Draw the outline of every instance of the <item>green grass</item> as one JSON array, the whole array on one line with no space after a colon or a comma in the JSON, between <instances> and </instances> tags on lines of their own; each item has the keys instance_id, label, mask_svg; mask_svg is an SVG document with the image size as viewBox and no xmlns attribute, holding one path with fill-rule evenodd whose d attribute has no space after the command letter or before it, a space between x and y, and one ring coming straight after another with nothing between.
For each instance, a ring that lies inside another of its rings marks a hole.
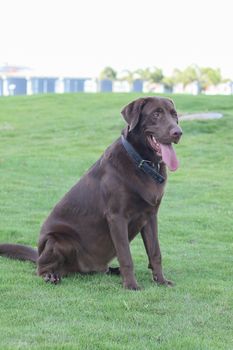
<instances>
[{"instance_id":1,"label":"green grass","mask_svg":"<svg viewBox=\"0 0 233 350\"><path fill-rule=\"evenodd\" d=\"M139 292L130 292L122 288L120 278L100 275L82 277L78 275L64 279L60 286L49 286L36 276L33 264L0 258L0 349L127 349L196 350L233 349L232 247L232 226L233 206L232 201L233 97L218 97L172 95L180 112L217 111L225 114L222 120L182 122L184 134L181 144L176 147L181 166L178 172L170 174L166 194L161 207L159 217L160 237L165 275L176 283L174 288L158 287L152 282L150 272L147 268L147 258L139 235L131 245L137 279L143 290ZM120 112L122 106L138 96L131 94L73 94L24 97L9 97L0 99L0 241L36 245L40 226L52 207L102 153L107 146L118 137L124 125Z\"/></svg>"}]
</instances>

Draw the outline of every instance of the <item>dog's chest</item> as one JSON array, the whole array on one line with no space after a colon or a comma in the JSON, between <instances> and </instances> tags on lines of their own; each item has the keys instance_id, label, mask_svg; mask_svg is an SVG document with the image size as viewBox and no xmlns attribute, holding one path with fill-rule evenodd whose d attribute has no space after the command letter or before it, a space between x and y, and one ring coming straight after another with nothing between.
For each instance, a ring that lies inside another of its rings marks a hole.
<instances>
[{"instance_id":1,"label":"dog's chest","mask_svg":"<svg viewBox=\"0 0 233 350\"><path fill-rule=\"evenodd\" d=\"M143 199L141 198L131 202L131 205L129 209L128 207L128 224L129 240L131 241L137 234L147 223L151 216L156 215L157 211L161 201L162 197L157 197L157 196L153 198L153 205L150 204Z\"/></svg>"},{"instance_id":2,"label":"dog's chest","mask_svg":"<svg viewBox=\"0 0 233 350\"><path fill-rule=\"evenodd\" d=\"M150 214L149 216L146 212L138 215L134 215L134 216L130 222L129 221L128 227L128 231L129 241L132 241L134 238L141 230L147 223L149 219Z\"/></svg>"},{"instance_id":3,"label":"dog's chest","mask_svg":"<svg viewBox=\"0 0 233 350\"><path fill-rule=\"evenodd\" d=\"M153 212L153 209L158 207L162 199L164 192L165 186L164 184L160 184L154 183L154 181L153 180L143 186L138 186L137 189L136 194L137 200L133 203L137 203L140 210L143 208L147 208L145 209L149 211L152 210Z\"/></svg>"}]
</instances>

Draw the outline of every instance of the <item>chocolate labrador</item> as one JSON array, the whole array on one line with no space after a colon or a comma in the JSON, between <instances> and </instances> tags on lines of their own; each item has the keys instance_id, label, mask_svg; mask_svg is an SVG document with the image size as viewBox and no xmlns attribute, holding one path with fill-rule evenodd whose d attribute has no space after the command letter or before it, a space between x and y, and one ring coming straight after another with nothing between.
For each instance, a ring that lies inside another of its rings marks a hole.
<instances>
[{"instance_id":1,"label":"chocolate labrador","mask_svg":"<svg viewBox=\"0 0 233 350\"><path fill-rule=\"evenodd\" d=\"M124 288L134 290L139 289L134 273L132 257L129 244L140 231L149 260L149 267L152 271L154 281L160 284L169 285L173 283L167 280L163 275L158 237L157 214L164 192L167 177L166 166L174 172L178 167L178 161L172 143L178 143L182 134L174 104L171 99L160 97L145 97L136 100L128 104L121 112L128 125L122 132L121 137L108 147L101 157L60 201L54 208L42 226L38 244L38 250L23 245L5 244L0 245L0 254L16 259L29 260L36 262L38 275L42 276L46 282L57 284L63 276L73 273L107 272L121 274ZM112 268L108 266L114 257L118 259L120 268Z\"/></svg>"}]
</instances>

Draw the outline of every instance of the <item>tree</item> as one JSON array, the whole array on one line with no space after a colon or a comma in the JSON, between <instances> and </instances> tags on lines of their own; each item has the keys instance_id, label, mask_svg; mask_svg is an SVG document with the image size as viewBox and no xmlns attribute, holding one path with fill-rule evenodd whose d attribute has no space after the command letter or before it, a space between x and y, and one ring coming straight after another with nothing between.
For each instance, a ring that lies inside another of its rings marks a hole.
<instances>
[{"instance_id":1,"label":"tree","mask_svg":"<svg viewBox=\"0 0 233 350\"><path fill-rule=\"evenodd\" d=\"M150 69L150 75L149 80L153 83L161 83L164 77L162 69L155 67L154 67Z\"/></svg>"},{"instance_id":2,"label":"tree","mask_svg":"<svg viewBox=\"0 0 233 350\"><path fill-rule=\"evenodd\" d=\"M223 82L223 80L220 69L216 69L209 67L205 67L200 69L201 75L200 80L201 88L205 90L210 86L213 85L217 85L222 82Z\"/></svg>"},{"instance_id":3,"label":"tree","mask_svg":"<svg viewBox=\"0 0 233 350\"><path fill-rule=\"evenodd\" d=\"M103 79L116 80L117 76L117 72L112 67L108 66L104 68L100 74L100 79L103 80Z\"/></svg>"},{"instance_id":4,"label":"tree","mask_svg":"<svg viewBox=\"0 0 233 350\"><path fill-rule=\"evenodd\" d=\"M185 86L184 87L193 82L198 82L200 87L200 90L204 90L206 89L211 85L218 85L219 83L228 81L228 79L224 79L222 78L220 69L216 69L208 67L199 67L196 65L192 65L187 67L182 71L176 68L173 72L172 79L174 82L174 84L181 83Z\"/></svg>"},{"instance_id":5,"label":"tree","mask_svg":"<svg viewBox=\"0 0 233 350\"><path fill-rule=\"evenodd\" d=\"M138 69L136 72L140 77L143 80L153 83L161 83L164 77L162 69L155 67L147 67L149 68L142 69Z\"/></svg>"},{"instance_id":6,"label":"tree","mask_svg":"<svg viewBox=\"0 0 233 350\"><path fill-rule=\"evenodd\" d=\"M179 83L183 84L184 87L193 82L201 80L200 79L200 71L199 67L195 65L191 65L191 66L186 67L183 71L179 69L175 68L173 71L171 78L171 79L175 85Z\"/></svg>"},{"instance_id":7,"label":"tree","mask_svg":"<svg viewBox=\"0 0 233 350\"><path fill-rule=\"evenodd\" d=\"M176 67L173 71L171 76L170 79L173 83L174 84L182 83L182 71L177 68Z\"/></svg>"},{"instance_id":8,"label":"tree","mask_svg":"<svg viewBox=\"0 0 233 350\"><path fill-rule=\"evenodd\" d=\"M132 90L134 80L138 79L139 77L138 71L135 71L125 70L121 73L121 76L120 80L125 81L127 81L130 87L130 90Z\"/></svg>"},{"instance_id":9,"label":"tree","mask_svg":"<svg viewBox=\"0 0 233 350\"><path fill-rule=\"evenodd\" d=\"M200 71L199 67L195 65L191 65L186 68L185 69L181 74L181 82L183 83L184 87L193 82L198 82L200 79Z\"/></svg>"},{"instance_id":10,"label":"tree","mask_svg":"<svg viewBox=\"0 0 233 350\"><path fill-rule=\"evenodd\" d=\"M162 81L162 83L164 86L166 91L167 91L171 92L173 88L174 84L175 86L174 78L171 76L167 76L169 77L164 77Z\"/></svg>"}]
</instances>

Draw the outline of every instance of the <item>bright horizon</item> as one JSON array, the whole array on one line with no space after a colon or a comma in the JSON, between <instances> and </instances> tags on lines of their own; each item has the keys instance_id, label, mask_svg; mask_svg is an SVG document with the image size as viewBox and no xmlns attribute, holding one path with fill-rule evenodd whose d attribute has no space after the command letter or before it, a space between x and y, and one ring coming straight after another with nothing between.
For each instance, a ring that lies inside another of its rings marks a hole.
<instances>
[{"instance_id":1,"label":"bright horizon","mask_svg":"<svg viewBox=\"0 0 233 350\"><path fill-rule=\"evenodd\" d=\"M202 1L184 0L169 1L143 0L57 0L19 0L2 0L0 7L1 14L0 29L0 64L21 65L30 67L35 72L52 75L98 76L101 70L106 66L111 66L119 72L127 69L131 70L155 66L163 69L165 74L170 74L174 68L182 69L189 65L194 64L221 69L223 77L233 79L233 54L231 33L232 29L232 12L230 0L225 0L213 2L209 0Z\"/></svg>"}]
</instances>

